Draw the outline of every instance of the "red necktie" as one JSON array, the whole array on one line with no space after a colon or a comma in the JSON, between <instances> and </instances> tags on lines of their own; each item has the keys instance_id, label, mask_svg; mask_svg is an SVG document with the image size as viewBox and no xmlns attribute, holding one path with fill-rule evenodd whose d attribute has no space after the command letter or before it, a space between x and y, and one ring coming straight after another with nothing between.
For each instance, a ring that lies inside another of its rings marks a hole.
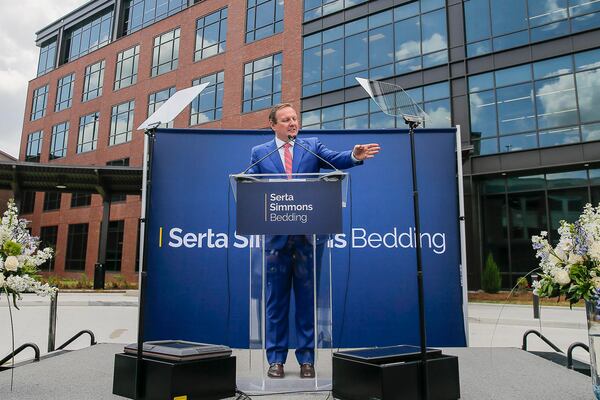
<instances>
[{"instance_id":1,"label":"red necktie","mask_svg":"<svg viewBox=\"0 0 600 400\"><path fill-rule=\"evenodd\" d=\"M284 156L285 166L284 164L286 174L288 179L292 179L292 155L290 151L291 144L289 143L285 143L284 146Z\"/></svg>"}]
</instances>

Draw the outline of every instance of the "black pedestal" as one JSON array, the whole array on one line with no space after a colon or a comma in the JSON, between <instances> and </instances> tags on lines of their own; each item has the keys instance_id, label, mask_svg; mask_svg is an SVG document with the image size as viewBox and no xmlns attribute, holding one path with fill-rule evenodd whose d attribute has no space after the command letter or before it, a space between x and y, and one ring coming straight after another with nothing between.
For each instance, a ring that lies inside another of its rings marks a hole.
<instances>
[{"instance_id":1,"label":"black pedestal","mask_svg":"<svg viewBox=\"0 0 600 400\"><path fill-rule=\"evenodd\" d=\"M236 385L235 375L236 369L236 360L234 356L229 357L180 362L160 360L144 358L144 396L139 399L148 400L171 400L180 396L187 396L186 400L207 399L221 399L234 396ZM113 383L113 394L133 399L135 395L135 383L136 357L128 354L115 354L115 361Z\"/></svg>"},{"instance_id":2,"label":"black pedestal","mask_svg":"<svg viewBox=\"0 0 600 400\"><path fill-rule=\"evenodd\" d=\"M392 400L421 400L421 392L420 381L421 371L420 348L412 346L394 346L390 347L333 353L333 396L342 400L360 400L369 399ZM442 354L441 350L427 349L427 360L429 395L429 400L455 400L460 398L459 374L457 357Z\"/></svg>"}]
</instances>

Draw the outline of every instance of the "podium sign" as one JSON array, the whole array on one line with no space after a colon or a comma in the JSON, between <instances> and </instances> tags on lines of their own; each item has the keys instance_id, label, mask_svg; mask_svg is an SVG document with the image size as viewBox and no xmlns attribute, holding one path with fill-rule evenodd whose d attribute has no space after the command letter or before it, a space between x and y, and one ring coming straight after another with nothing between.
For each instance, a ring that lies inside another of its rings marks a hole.
<instances>
[{"instance_id":1,"label":"podium sign","mask_svg":"<svg viewBox=\"0 0 600 400\"><path fill-rule=\"evenodd\" d=\"M296 235L333 234L343 232L342 221L342 186L341 181L308 181L291 179L272 181L264 180L237 182L237 233L243 235Z\"/></svg>"}]
</instances>

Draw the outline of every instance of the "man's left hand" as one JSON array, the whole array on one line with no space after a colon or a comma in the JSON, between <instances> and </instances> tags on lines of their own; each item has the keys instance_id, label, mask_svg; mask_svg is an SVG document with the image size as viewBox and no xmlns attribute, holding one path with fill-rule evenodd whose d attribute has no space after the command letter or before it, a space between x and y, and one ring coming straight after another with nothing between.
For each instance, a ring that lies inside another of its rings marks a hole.
<instances>
[{"instance_id":1,"label":"man's left hand","mask_svg":"<svg viewBox=\"0 0 600 400\"><path fill-rule=\"evenodd\" d=\"M367 159L372 158L380 151L380 145L375 143L369 144L359 144L354 146L353 151L353 155L358 161L363 161Z\"/></svg>"}]
</instances>

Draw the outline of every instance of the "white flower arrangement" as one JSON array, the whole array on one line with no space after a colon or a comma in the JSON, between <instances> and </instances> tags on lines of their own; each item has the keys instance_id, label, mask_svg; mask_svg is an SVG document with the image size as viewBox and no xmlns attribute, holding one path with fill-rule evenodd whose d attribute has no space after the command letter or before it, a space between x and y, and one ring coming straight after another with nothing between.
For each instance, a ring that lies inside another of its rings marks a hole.
<instances>
[{"instance_id":1,"label":"white flower arrangement","mask_svg":"<svg viewBox=\"0 0 600 400\"><path fill-rule=\"evenodd\" d=\"M598 300L600 292L600 205L594 207L588 203L584 208L583 212L573 224L561 220L558 231L560 238L558 244L554 247L550 245L547 239L547 232L542 231L540 235L532 237L532 243L542 271L540 280L533 283L534 293L542 297L557 297L564 296L572 305L583 299L588 301Z\"/></svg>"},{"instance_id":2,"label":"white flower arrangement","mask_svg":"<svg viewBox=\"0 0 600 400\"><path fill-rule=\"evenodd\" d=\"M27 220L18 218L18 210L12 198L8 203L8 208L2 218L0 225L0 293L4 292L13 298L13 304L17 308L17 299L21 300L21 294L27 292L36 294L40 296L55 296L57 288L41 283L37 274L39 266L52 257L52 248L39 249L40 242L38 238L30 235L27 229Z\"/></svg>"}]
</instances>

